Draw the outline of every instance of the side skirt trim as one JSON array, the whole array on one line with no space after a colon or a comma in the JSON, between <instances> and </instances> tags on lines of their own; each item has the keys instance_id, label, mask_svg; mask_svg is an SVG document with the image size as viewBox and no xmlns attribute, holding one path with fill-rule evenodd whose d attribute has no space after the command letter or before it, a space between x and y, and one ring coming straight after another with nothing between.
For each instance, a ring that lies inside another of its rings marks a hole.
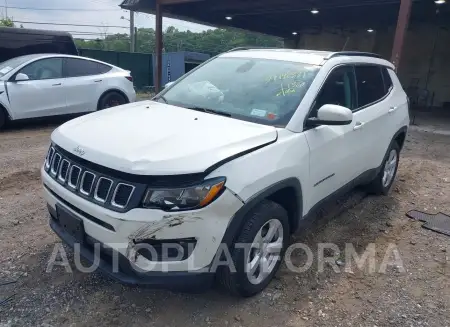
<instances>
[{"instance_id":1,"label":"side skirt trim","mask_svg":"<svg viewBox=\"0 0 450 327\"><path fill-rule=\"evenodd\" d=\"M303 216L302 220L309 220L314 217L317 212L325 205L337 200L338 198L347 193L356 187L362 185L367 184L373 180L378 174L382 167L380 167L366 171L356 178L320 201L311 208L307 214Z\"/></svg>"}]
</instances>

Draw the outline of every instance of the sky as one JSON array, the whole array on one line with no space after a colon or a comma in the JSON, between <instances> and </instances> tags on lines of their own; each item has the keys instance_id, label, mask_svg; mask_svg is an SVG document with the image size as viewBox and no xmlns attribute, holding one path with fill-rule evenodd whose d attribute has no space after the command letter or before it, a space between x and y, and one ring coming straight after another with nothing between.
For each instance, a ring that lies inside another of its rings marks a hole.
<instances>
[{"instance_id":1,"label":"sky","mask_svg":"<svg viewBox=\"0 0 450 327\"><path fill-rule=\"evenodd\" d=\"M121 18L122 16L129 20L129 11L122 10L117 6L123 1L119 0L79 0L75 1L71 0L0 0L0 17L5 17L7 11L7 16L11 18L15 21L49 23L56 23L90 25L100 25L101 27L68 26L35 24L27 23L14 23L19 26L22 25L27 28L47 29L52 30L68 31L78 38L97 38L105 35L117 33L129 33L129 21ZM168 18L163 18L163 27L174 26L180 30L190 30L193 32L201 32L211 27ZM155 28L155 20L153 15L140 13L136 13L135 20L135 26L139 28ZM120 26L125 28L115 27L110 26Z\"/></svg>"}]
</instances>

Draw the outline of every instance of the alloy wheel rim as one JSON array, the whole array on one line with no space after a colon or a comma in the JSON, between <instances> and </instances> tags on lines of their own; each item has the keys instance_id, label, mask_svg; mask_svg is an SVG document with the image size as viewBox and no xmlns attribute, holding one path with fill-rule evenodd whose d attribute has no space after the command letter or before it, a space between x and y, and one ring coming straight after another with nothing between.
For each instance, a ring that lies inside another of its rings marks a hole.
<instances>
[{"instance_id":1,"label":"alloy wheel rim","mask_svg":"<svg viewBox=\"0 0 450 327\"><path fill-rule=\"evenodd\" d=\"M110 100L106 103L105 108L110 108L120 105L120 104L119 100L113 99Z\"/></svg>"},{"instance_id":2,"label":"alloy wheel rim","mask_svg":"<svg viewBox=\"0 0 450 327\"><path fill-rule=\"evenodd\" d=\"M382 183L384 187L388 187L391 183L394 177L397 165L398 158L397 151L393 149L390 153L388 159L385 164L383 176Z\"/></svg>"},{"instance_id":3,"label":"alloy wheel rim","mask_svg":"<svg viewBox=\"0 0 450 327\"><path fill-rule=\"evenodd\" d=\"M280 258L280 254L283 246L283 227L280 221L276 219L271 219L262 226L256 235L254 239L247 257L246 264L246 271L249 282L255 285L260 284L267 279L267 278L273 271L277 263Z\"/></svg>"}]
</instances>

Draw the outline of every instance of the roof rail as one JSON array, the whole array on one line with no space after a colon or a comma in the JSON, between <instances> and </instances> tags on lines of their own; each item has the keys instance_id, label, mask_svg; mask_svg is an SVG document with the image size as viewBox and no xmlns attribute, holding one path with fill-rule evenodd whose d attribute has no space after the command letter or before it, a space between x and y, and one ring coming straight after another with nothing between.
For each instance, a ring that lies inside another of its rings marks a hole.
<instances>
[{"instance_id":1,"label":"roof rail","mask_svg":"<svg viewBox=\"0 0 450 327\"><path fill-rule=\"evenodd\" d=\"M283 48L269 47L260 47L257 46L253 47L239 47L231 49L225 52L231 52L245 50L254 50L265 49L269 50L273 49L281 49Z\"/></svg>"},{"instance_id":2,"label":"roof rail","mask_svg":"<svg viewBox=\"0 0 450 327\"><path fill-rule=\"evenodd\" d=\"M341 52L336 52L331 54L327 59L330 59L334 57L343 56L356 56L371 57L375 58L384 59L382 56L374 53L367 52L349 51L339 51Z\"/></svg>"}]
</instances>

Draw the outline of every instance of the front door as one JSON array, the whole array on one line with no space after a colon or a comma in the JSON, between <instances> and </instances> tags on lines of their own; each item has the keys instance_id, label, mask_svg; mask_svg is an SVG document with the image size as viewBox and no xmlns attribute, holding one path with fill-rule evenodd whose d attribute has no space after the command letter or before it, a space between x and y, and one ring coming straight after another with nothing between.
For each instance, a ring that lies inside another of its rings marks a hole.
<instances>
[{"instance_id":1,"label":"front door","mask_svg":"<svg viewBox=\"0 0 450 327\"><path fill-rule=\"evenodd\" d=\"M14 119L21 119L64 114L66 110L66 101L64 85L64 80L62 77L62 58L47 58L35 61L24 67L19 72L27 75L30 80L20 81L10 81L7 83L8 89L8 94L11 108L14 115Z\"/></svg>"},{"instance_id":2,"label":"front door","mask_svg":"<svg viewBox=\"0 0 450 327\"><path fill-rule=\"evenodd\" d=\"M311 209L314 205L352 181L356 171L362 170L362 164L358 158L354 150L355 136L355 120L350 125L338 126L320 126L307 130L305 133L310 149L310 172L308 201L307 209ZM317 112L324 104L333 104L343 106L353 110L356 106L356 84L353 66L339 66L332 71L325 82L314 103L309 117L317 117Z\"/></svg>"}]
</instances>

